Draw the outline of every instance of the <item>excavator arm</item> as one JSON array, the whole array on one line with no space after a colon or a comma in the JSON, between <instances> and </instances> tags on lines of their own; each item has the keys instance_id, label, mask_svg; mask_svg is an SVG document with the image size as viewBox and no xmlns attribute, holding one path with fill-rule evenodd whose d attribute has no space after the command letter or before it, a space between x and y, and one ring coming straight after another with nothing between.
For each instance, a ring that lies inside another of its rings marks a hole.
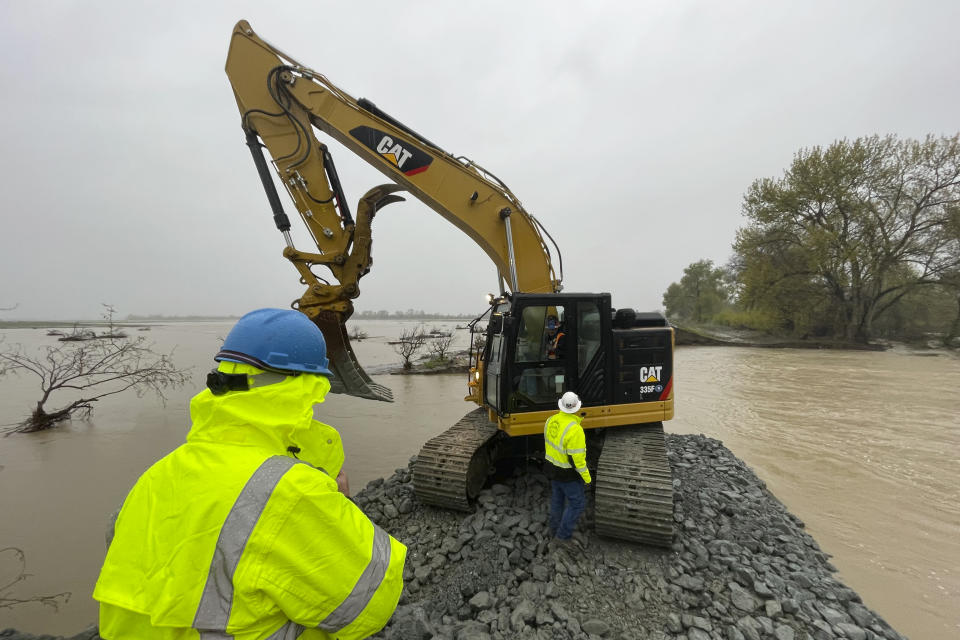
<instances>
[{"instance_id":1,"label":"excavator arm","mask_svg":"<svg viewBox=\"0 0 960 640\"><path fill-rule=\"evenodd\" d=\"M379 208L403 199L395 192L408 191L461 230L479 245L496 265L502 292L554 293L561 290L562 261L556 271L545 238L550 236L501 181L470 160L450 154L377 108L372 102L351 97L320 74L305 67L256 35L245 20L234 27L226 67L241 115L241 123L274 215L275 224L285 237L284 256L293 263L307 289L293 305L313 320L324 332L334 373L333 390L374 399L391 400L389 389L373 383L356 360L344 327L353 310L352 300L360 294L359 281L371 268L371 224ZM388 177L393 183L372 188L360 199L355 218L350 212L328 148L316 138L314 128L328 134ZM314 240L317 250L303 251L293 247L289 225L262 148L270 154L274 170ZM314 266L329 268L331 281L314 274Z\"/></svg>"}]
</instances>

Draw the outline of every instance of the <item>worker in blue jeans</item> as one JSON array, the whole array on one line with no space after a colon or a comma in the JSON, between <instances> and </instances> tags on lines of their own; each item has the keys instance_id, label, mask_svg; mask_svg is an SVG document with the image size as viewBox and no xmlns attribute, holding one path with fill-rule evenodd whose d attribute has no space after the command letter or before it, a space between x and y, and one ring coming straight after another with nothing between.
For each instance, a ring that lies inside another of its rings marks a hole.
<instances>
[{"instance_id":1,"label":"worker in blue jeans","mask_svg":"<svg viewBox=\"0 0 960 640\"><path fill-rule=\"evenodd\" d=\"M577 413L581 407L581 401L575 392L567 391L558 402L559 411L546 421L544 429L546 472L551 481L552 491L551 495L549 524L551 533L560 541L570 540L577 521L585 508L584 486L592 481L586 462L586 449L585 436L581 423L583 417Z\"/></svg>"}]
</instances>

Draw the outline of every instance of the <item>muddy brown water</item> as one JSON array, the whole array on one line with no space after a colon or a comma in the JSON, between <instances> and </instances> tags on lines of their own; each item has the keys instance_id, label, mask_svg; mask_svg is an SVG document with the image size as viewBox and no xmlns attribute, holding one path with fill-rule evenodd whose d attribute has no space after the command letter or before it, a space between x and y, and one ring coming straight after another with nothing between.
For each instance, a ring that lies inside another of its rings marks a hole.
<instances>
[{"instance_id":1,"label":"muddy brown water","mask_svg":"<svg viewBox=\"0 0 960 640\"><path fill-rule=\"evenodd\" d=\"M902 633L916 639L960 638L960 360L951 356L924 357L903 351L846 352L687 346L676 353L677 417L666 425L668 432L701 433L719 439L748 463L833 557L841 578ZM72 598L57 611L34 603L0 610L0 629L11 626L34 633L73 634L96 620L96 603L89 597L105 552L104 525L140 472L181 443L188 428L187 400L201 385L214 353L231 323L159 324L141 335L165 350L176 346L175 359L182 366L193 366L193 385L169 394L166 406L131 394L104 400L90 421L74 421L55 431L0 438L0 547L18 547L26 553L28 577L0 596L23 598L69 591ZM347 452L347 466L353 490L406 464L423 442L466 414L465 375L397 376L374 374L376 380L393 388L397 402L388 404L330 395L323 409L328 422L341 428ZM385 342L399 335L402 324L388 321L357 321L372 337L353 346L369 371L381 371L399 359ZM0 425L22 418L36 394L34 380L25 377L0 379ZM53 341L41 329L0 330L6 342L35 348ZM0 588L17 568L9 551L0 553ZM427 323L426 327L454 328L454 323ZM467 332L459 331L458 345L467 345Z\"/></svg>"}]
</instances>

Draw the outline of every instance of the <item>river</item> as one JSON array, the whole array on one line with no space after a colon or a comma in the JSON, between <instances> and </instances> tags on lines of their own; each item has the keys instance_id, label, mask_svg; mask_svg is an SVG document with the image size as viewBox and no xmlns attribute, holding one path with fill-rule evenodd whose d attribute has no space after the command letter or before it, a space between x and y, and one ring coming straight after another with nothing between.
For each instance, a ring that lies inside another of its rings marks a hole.
<instances>
[{"instance_id":1,"label":"river","mask_svg":"<svg viewBox=\"0 0 960 640\"><path fill-rule=\"evenodd\" d=\"M677 417L665 425L671 433L700 433L720 439L755 470L777 497L801 518L839 569L839 577L898 630L914 639L960 638L960 359L947 355L925 357L904 351L860 352L684 346L676 354ZM90 420L70 422L53 431L0 438L0 548L17 547L25 552L28 578L0 595L20 598L70 591L73 596L56 610L33 603L0 610L0 629L9 626L36 633L72 635L96 620L96 603L89 597L105 552L104 532L107 516L119 506L127 490L146 467L181 443L189 425L187 403L213 364L211 358L232 323L162 323L135 335L156 343L158 351L174 348L177 365L192 368L193 384L167 394L166 404L131 394L104 399ZM330 394L323 408L326 421L341 428L353 490L406 464L422 443L467 413L464 375L392 376L382 372L400 359L387 344L407 325L390 321L356 321L371 337L353 346L374 379L393 388L396 400L392 405ZM37 395L34 379L9 376L0 380L0 424L14 423L28 412ZM56 342L39 329L0 330L4 342L32 349ZM0 552L0 588L17 568L12 552ZM452 329L454 322L426 322L424 326ZM458 346L467 346L467 332L456 332Z\"/></svg>"}]
</instances>

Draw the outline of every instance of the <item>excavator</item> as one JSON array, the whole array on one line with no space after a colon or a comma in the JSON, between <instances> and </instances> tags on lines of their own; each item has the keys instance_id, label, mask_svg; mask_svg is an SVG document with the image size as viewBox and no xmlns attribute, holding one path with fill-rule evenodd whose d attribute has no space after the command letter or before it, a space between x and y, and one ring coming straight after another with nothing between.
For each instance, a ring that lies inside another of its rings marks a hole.
<instances>
[{"instance_id":1,"label":"excavator","mask_svg":"<svg viewBox=\"0 0 960 640\"><path fill-rule=\"evenodd\" d=\"M662 422L674 415L673 366L674 332L662 314L613 307L609 293L562 293L562 257L548 232L499 178L466 157L453 155L365 99L357 99L257 35L245 20L233 29L226 66L241 116L241 125L279 231L285 240L284 257L294 265L306 290L292 305L311 319L325 335L332 372L332 391L375 400L392 401L391 391L367 376L352 350L346 328L362 277L371 270L372 222L382 207L403 200L401 190L413 195L476 242L497 267L497 294L490 294L483 347L471 348L466 400L479 406L450 428L424 444L414 464L413 479L416 496L424 503L468 512L493 471L526 459L543 458L543 424L557 409L557 400L565 391L574 390L582 400L583 426L588 436L588 464L595 473L595 529L600 535L662 547L671 546L673 531L672 479L666 454ZM351 213L328 146L317 139L316 130L327 135L383 173L391 181L368 190ZM317 248L295 248L276 182L287 192ZM317 276L315 267L330 271Z\"/></svg>"}]
</instances>

